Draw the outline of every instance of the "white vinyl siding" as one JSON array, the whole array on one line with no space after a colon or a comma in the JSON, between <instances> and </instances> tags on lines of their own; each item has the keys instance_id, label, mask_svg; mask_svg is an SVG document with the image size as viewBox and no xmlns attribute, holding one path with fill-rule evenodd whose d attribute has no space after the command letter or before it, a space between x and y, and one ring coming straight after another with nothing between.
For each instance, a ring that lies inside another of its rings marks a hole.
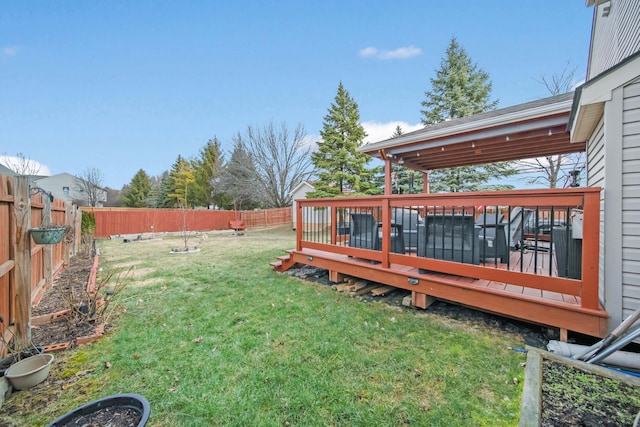
<instances>
[{"instance_id":1,"label":"white vinyl siding","mask_svg":"<svg viewBox=\"0 0 640 427\"><path fill-rule=\"evenodd\" d=\"M623 318L627 316L640 305L640 80L623 87L622 141L623 145L623 177L622 196L623 216L622 261L623 277L622 300Z\"/></svg>"},{"instance_id":2,"label":"white vinyl siding","mask_svg":"<svg viewBox=\"0 0 640 427\"><path fill-rule=\"evenodd\" d=\"M594 11L594 29L592 37L587 77L589 80L640 50L640 0L612 0L596 7ZM602 16L606 7L610 7L608 16Z\"/></svg>"},{"instance_id":3,"label":"white vinyl siding","mask_svg":"<svg viewBox=\"0 0 640 427\"><path fill-rule=\"evenodd\" d=\"M604 149L604 131L602 119L592 137L587 143L587 185L590 187L598 187L605 188ZM601 300L604 293L604 246L605 242L604 235L604 222L605 218L604 205L604 198L605 194L603 190L600 195L600 235L599 282L599 293Z\"/></svg>"}]
</instances>

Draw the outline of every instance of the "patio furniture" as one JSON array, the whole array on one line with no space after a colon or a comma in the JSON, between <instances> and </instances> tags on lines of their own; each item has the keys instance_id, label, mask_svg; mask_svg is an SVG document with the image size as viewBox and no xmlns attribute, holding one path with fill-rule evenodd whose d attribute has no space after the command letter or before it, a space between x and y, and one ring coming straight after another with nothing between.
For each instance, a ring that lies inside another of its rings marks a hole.
<instances>
[{"instance_id":1,"label":"patio furniture","mask_svg":"<svg viewBox=\"0 0 640 427\"><path fill-rule=\"evenodd\" d=\"M509 218L509 228L508 232L509 246L512 249L519 249L524 243L524 225L528 224L534 213L531 209L527 209L519 206L512 209Z\"/></svg>"},{"instance_id":2,"label":"patio furniture","mask_svg":"<svg viewBox=\"0 0 640 427\"><path fill-rule=\"evenodd\" d=\"M555 250L558 272L558 276L574 279L581 279L582 257L582 239L572 237L572 226L562 226L560 227L554 227L552 231L552 239Z\"/></svg>"},{"instance_id":3,"label":"patio furniture","mask_svg":"<svg viewBox=\"0 0 640 427\"><path fill-rule=\"evenodd\" d=\"M481 214L476 221L476 225L481 228L480 235L480 259L486 259L493 258L505 263L510 254L510 250L520 249L524 244L523 228L524 224L528 223L533 214L532 210L517 206L512 209L510 213L508 222L504 222L504 214Z\"/></svg>"},{"instance_id":4,"label":"patio furniture","mask_svg":"<svg viewBox=\"0 0 640 427\"><path fill-rule=\"evenodd\" d=\"M457 262L473 264L479 264L479 235L480 229L476 227L473 215L446 214L434 214L425 216L423 223L418 225L418 256ZM426 270L420 269L420 273Z\"/></svg>"},{"instance_id":5,"label":"patio furniture","mask_svg":"<svg viewBox=\"0 0 640 427\"><path fill-rule=\"evenodd\" d=\"M392 223L397 224L402 226L402 230L405 247L405 252L416 252L418 243L418 226L421 222L418 212L416 210L408 208L393 208L392 213Z\"/></svg>"},{"instance_id":6,"label":"patio furniture","mask_svg":"<svg viewBox=\"0 0 640 427\"><path fill-rule=\"evenodd\" d=\"M474 223L480 229L479 234L479 258L484 260L489 259L500 259L500 262L504 262L509 256L508 246L507 248L504 218L504 214L481 214Z\"/></svg>"},{"instance_id":7,"label":"patio furniture","mask_svg":"<svg viewBox=\"0 0 640 427\"><path fill-rule=\"evenodd\" d=\"M382 232L382 224L376 221L373 215L369 213L351 213L351 219L349 245L351 247L374 250L381 250ZM404 242L402 228L402 224L391 224L391 252L398 253L404 253Z\"/></svg>"}]
</instances>

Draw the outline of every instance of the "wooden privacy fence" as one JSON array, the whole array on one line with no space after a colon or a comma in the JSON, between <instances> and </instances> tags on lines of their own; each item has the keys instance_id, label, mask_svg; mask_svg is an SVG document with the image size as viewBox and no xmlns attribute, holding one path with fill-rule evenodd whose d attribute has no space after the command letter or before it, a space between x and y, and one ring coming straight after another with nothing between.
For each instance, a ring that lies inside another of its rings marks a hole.
<instances>
[{"instance_id":1,"label":"wooden privacy fence","mask_svg":"<svg viewBox=\"0 0 640 427\"><path fill-rule=\"evenodd\" d=\"M30 328L31 304L37 301L52 284L54 278L75 253L80 240L80 215L77 209L60 200L49 201L49 196L36 191L29 183L29 177L24 176L12 177L0 175L0 315L3 321L0 325L3 342L8 342L14 335L26 345L30 342ZM61 243L49 245L38 245L32 240L29 229L40 226L46 220L45 216L47 203L50 208L50 224L68 226L69 229ZM4 354L7 349L0 343L0 354Z\"/></svg>"},{"instance_id":2,"label":"wooden privacy fence","mask_svg":"<svg viewBox=\"0 0 640 427\"><path fill-rule=\"evenodd\" d=\"M177 209L127 208L105 208L83 207L83 211L92 213L95 217L96 223L95 238L107 238L114 235L189 231L200 231L225 230L230 228L229 221L241 220L247 228L262 228L292 223L291 207L264 210L240 211Z\"/></svg>"}]
</instances>

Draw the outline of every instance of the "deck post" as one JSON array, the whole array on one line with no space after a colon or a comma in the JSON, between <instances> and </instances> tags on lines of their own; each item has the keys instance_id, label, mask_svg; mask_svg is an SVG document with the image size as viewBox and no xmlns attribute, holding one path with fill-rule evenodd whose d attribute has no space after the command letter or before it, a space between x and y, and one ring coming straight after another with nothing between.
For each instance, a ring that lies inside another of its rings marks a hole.
<instances>
[{"instance_id":1,"label":"deck post","mask_svg":"<svg viewBox=\"0 0 640 427\"><path fill-rule=\"evenodd\" d=\"M583 233L582 274L581 278L582 282L581 303L582 307L597 310L599 307L598 282L599 272L599 237L600 215L600 197L599 192L592 191L584 193L583 216Z\"/></svg>"},{"instance_id":2,"label":"deck post","mask_svg":"<svg viewBox=\"0 0 640 427\"><path fill-rule=\"evenodd\" d=\"M384 197L382 200L382 241L381 250L383 255L382 260L382 267L386 268L390 268L389 255L391 247L391 228L390 201L388 197Z\"/></svg>"},{"instance_id":3,"label":"deck post","mask_svg":"<svg viewBox=\"0 0 640 427\"><path fill-rule=\"evenodd\" d=\"M296 216L296 250L298 251L302 250L303 225L303 220L302 216L303 210L301 203L296 203L296 211L297 209Z\"/></svg>"},{"instance_id":4,"label":"deck post","mask_svg":"<svg viewBox=\"0 0 640 427\"><path fill-rule=\"evenodd\" d=\"M332 206L331 209L331 219L330 233L331 233L330 237L330 241L332 245L336 245L337 227L337 217L338 219L337 212L338 208L336 206Z\"/></svg>"},{"instance_id":5,"label":"deck post","mask_svg":"<svg viewBox=\"0 0 640 427\"><path fill-rule=\"evenodd\" d=\"M423 181L423 192L427 194L430 192L429 173L428 171L424 171L423 173L422 171Z\"/></svg>"},{"instance_id":6,"label":"deck post","mask_svg":"<svg viewBox=\"0 0 640 427\"><path fill-rule=\"evenodd\" d=\"M329 270L328 274L329 276L329 281L333 283L338 283L344 281L344 275L338 271L333 270Z\"/></svg>"},{"instance_id":7,"label":"deck post","mask_svg":"<svg viewBox=\"0 0 640 427\"><path fill-rule=\"evenodd\" d=\"M426 294L417 292L412 290L411 299L411 305L419 308L426 309L431 305L437 300L435 298Z\"/></svg>"},{"instance_id":8,"label":"deck post","mask_svg":"<svg viewBox=\"0 0 640 427\"><path fill-rule=\"evenodd\" d=\"M384 192L385 195L391 195L392 193L391 169L392 168L391 163L390 157L386 157L384 163L385 161L384 171L385 175Z\"/></svg>"}]
</instances>

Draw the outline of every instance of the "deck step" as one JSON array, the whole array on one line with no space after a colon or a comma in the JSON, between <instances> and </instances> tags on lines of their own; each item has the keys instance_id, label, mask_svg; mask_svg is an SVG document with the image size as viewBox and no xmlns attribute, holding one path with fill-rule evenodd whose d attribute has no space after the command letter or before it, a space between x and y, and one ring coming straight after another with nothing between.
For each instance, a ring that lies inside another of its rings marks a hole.
<instances>
[{"instance_id":1,"label":"deck step","mask_svg":"<svg viewBox=\"0 0 640 427\"><path fill-rule=\"evenodd\" d=\"M290 254L292 252L288 250L286 255L277 256L277 261L271 262L270 264L274 269L274 271L280 272L284 272L293 267L297 265L297 264L292 258Z\"/></svg>"},{"instance_id":2,"label":"deck step","mask_svg":"<svg viewBox=\"0 0 640 427\"><path fill-rule=\"evenodd\" d=\"M279 270L282 266L282 262L278 261L274 261L276 262L271 262L270 264L275 270Z\"/></svg>"}]
</instances>

